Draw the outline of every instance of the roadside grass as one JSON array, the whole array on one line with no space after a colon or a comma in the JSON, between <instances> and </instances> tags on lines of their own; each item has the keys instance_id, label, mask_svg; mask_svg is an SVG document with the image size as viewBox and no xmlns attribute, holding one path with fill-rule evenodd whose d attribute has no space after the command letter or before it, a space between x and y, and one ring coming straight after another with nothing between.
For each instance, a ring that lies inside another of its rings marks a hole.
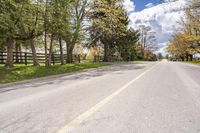
<instances>
[{"instance_id":1,"label":"roadside grass","mask_svg":"<svg viewBox=\"0 0 200 133\"><path fill-rule=\"evenodd\" d=\"M134 60L136 61L130 61L130 62L135 63L139 63L152 62L157 62L155 61L151 61L139 60ZM163 60L158 60L161 61Z\"/></svg>"},{"instance_id":2,"label":"roadside grass","mask_svg":"<svg viewBox=\"0 0 200 133\"><path fill-rule=\"evenodd\" d=\"M134 60L136 61L132 61L130 62L137 63L141 63L146 61L142 60Z\"/></svg>"},{"instance_id":3,"label":"roadside grass","mask_svg":"<svg viewBox=\"0 0 200 133\"><path fill-rule=\"evenodd\" d=\"M7 69L2 65L0 65L0 84L2 84L14 82L38 78L43 77L60 74L69 73L78 71L87 69L100 67L105 66L110 64L104 63L98 63L86 62L84 63L67 64L62 66L60 65L56 65L48 67L46 67L43 65L37 67L30 65L27 66L23 65L15 65L13 68Z\"/></svg>"},{"instance_id":4,"label":"roadside grass","mask_svg":"<svg viewBox=\"0 0 200 133\"><path fill-rule=\"evenodd\" d=\"M200 61L188 61L190 62L185 62L187 63L200 65Z\"/></svg>"}]
</instances>

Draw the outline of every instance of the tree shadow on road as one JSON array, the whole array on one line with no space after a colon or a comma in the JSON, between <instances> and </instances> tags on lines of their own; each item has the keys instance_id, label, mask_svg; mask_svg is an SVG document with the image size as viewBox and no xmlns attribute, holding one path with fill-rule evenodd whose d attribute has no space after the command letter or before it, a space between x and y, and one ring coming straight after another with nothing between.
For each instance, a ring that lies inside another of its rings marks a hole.
<instances>
[{"instance_id":1,"label":"tree shadow on road","mask_svg":"<svg viewBox=\"0 0 200 133\"><path fill-rule=\"evenodd\" d=\"M145 63L115 63L112 65L99 68L92 69L76 72L69 74L65 74L53 76L41 78L34 80L24 81L26 82L20 83L16 83L0 88L0 93L1 93L13 90L25 88L24 89L31 87L40 87L45 85L49 85L62 84L63 82L77 80L88 80L92 78L103 76L109 74L114 74L112 73L118 74L122 74L124 70L125 71L136 70L145 68Z\"/></svg>"}]
</instances>

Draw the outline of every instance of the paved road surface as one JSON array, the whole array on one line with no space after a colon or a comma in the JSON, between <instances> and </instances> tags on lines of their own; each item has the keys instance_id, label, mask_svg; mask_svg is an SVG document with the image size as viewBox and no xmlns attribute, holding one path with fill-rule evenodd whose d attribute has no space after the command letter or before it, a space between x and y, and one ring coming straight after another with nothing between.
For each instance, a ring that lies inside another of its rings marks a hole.
<instances>
[{"instance_id":1,"label":"paved road surface","mask_svg":"<svg viewBox=\"0 0 200 133\"><path fill-rule=\"evenodd\" d=\"M34 81L33 83L11 86L6 88L0 87L0 133L87 133L200 133L200 66L193 65L175 62L170 62L164 61L160 63L139 63L117 64L111 67L106 67L74 74L70 76L64 76L44 81Z\"/></svg>"}]
</instances>

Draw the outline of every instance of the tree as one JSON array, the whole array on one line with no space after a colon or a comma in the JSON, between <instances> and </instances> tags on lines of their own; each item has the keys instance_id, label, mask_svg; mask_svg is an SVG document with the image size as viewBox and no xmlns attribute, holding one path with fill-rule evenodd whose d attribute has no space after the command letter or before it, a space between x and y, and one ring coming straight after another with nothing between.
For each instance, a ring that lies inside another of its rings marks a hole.
<instances>
[{"instance_id":1,"label":"tree","mask_svg":"<svg viewBox=\"0 0 200 133\"><path fill-rule=\"evenodd\" d=\"M0 17L1 15L0 24L0 38L4 40L5 40L5 44L7 51L7 58L5 66L9 68L12 67L13 67L13 49L15 42L15 38L18 37L18 34L20 30L20 26L22 25L24 19L21 17L24 9L24 7L27 3L27 1L23 2L10 0L8 1L0 1Z\"/></svg>"},{"instance_id":2,"label":"tree","mask_svg":"<svg viewBox=\"0 0 200 133\"><path fill-rule=\"evenodd\" d=\"M130 28L132 29L127 30L127 31L126 35L119 38L118 46L117 46L122 58L124 59L122 60L133 60L135 57L134 58L136 50L134 46L139 40L139 36L140 36L139 32L134 30L135 29Z\"/></svg>"},{"instance_id":3,"label":"tree","mask_svg":"<svg viewBox=\"0 0 200 133\"><path fill-rule=\"evenodd\" d=\"M140 38L141 42L141 52L143 55L143 59L147 59L148 58L147 55L148 52L154 52L158 49L157 44L156 38L155 36L156 32L152 30L153 29L149 26L141 25L140 24L139 29L141 36Z\"/></svg>"},{"instance_id":4,"label":"tree","mask_svg":"<svg viewBox=\"0 0 200 133\"><path fill-rule=\"evenodd\" d=\"M23 17L20 17L21 22L20 22L18 26L19 26L19 32L16 38L15 39L17 40L28 41L31 47L32 54L33 60L33 65L35 66L39 66L39 61L37 56L35 42L35 38L42 35L43 33L42 20L41 22L42 16L42 8L39 2L37 0L34 4L32 1L28 1L25 3L23 3L23 10L21 10L21 14L23 14Z\"/></svg>"},{"instance_id":5,"label":"tree","mask_svg":"<svg viewBox=\"0 0 200 133\"><path fill-rule=\"evenodd\" d=\"M171 39L169 46L168 44L167 51L174 57L172 58L180 59L184 61L186 57L187 62L188 60L189 53L188 49L189 51L189 46L186 38L184 38L184 34L178 33L180 34L175 35L172 40Z\"/></svg>"},{"instance_id":6,"label":"tree","mask_svg":"<svg viewBox=\"0 0 200 133\"><path fill-rule=\"evenodd\" d=\"M157 57L159 60L163 59L163 57L162 53L158 53Z\"/></svg>"},{"instance_id":7,"label":"tree","mask_svg":"<svg viewBox=\"0 0 200 133\"><path fill-rule=\"evenodd\" d=\"M89 2L88 0L75 0L72 2L71 11L71 15L69 33L65 38L66 45L67 49L67 63L72 63L73 61L73 50L75 46L75 44L80 42L81 40L81 33L83 29L83 24L86 14L86 7L88 6Z\"/></svg>"},{"instance_id":8,"label":"tree","mask_svg":"<svg viewBox=\"0 0 200 133\"><path fill-rule=\"evenodd\" d=\"M61 65L65 64L64 63L64 58L62 42L64 42L61 40L64 40L70 33L69 29L70 23L70 14L69 14L72 2L69 0L51 0L49 3L48 9L49 15L50 16L48 20L48 27L47 31L50 36L49 56L48 59L48 65L51 65L51 59L53 47L53 41L56 40L59 42L60 52Z\"/></svg>"},{"instance_id":9,"label":"tree","mask_svg":"<svg viewBox=\"0 0 200 133\"><path fill-rule=\"evenodd\" d=\"M187 62L188 61L190 57L191 62L193 59L193 55L197 54L195 53L200 53L200 15L199 11L200 7L200 2L196 0L193 0L192 4L187 8L185 10L186 19L182 21L183 30L179 33L176 33L176 34L171 41L167 48L168 52L175 58L180 58L184 61L186 57Z\"/></svg>"},{"instance_id":10,"label":"tree","mask_svg":"<svg viewBox=\"0 0 200 133\"><path fill-rule=\"evenodd\" d=\"M51 65L51 57L55 51L56 48L59 47L61 64L65 64L64 57L63 43L66 43L67 63L73 63L73 52L77 50L77 45L83 48L84 44L87 44L91 46L96 42L96 47L103 47L104 51L104 61L111 61L110 59L117 54L123 58L124 60L136 58L140 54L137 50L139 34L137 31L128 28L128 16L124 8L121 0L66 0L24 0L22 1L10 0L0 1L0 46L2 50L6 49L7 55L6 67L13 67L13 54L14 48L17 52L25 50L32 51L33 63L34 67L40 65L37 55L37 51L42 44L44 48L40 48L45 54L45 65L47 66ZM19 62L18 58L16 54L17 62ZM60 44L58 46L54 44ZM86 27L85 25L90 25Z\"/></svg>"},{"instance_id":11,"label":"tree","mask_svg":"<svg viewBox=\"0 0 200 133\"><path fill-rule=\"evenodd\" d=\"M113 53L111 52L116 48L117 42L117 40L121 37L126 35L127 28L128 22L128 17L122 5L119 0L94 0L92 4L91 13L90 17L91 25L90 29L91 37L95 39L93 40L99 40L103 43L104 47L104 60L105 62L109 61L109 55L110 57Z\"/></svg>"},{"instance_id":12,"label":"tree","mask_svg":"<svg viewBox=\"0 0 200 133\"><path fill-rule=\"evenodd\" d=\"M1 33L5 33L1 35L1 39L2 38L6 39L7 55L6 67L12 67L13 65L13 49L14 45L17 40L30 41L32 53L33 53L33 57L34 65L39 65L39 64L36 53L34 41L34 38L41 35L43 31L40 31L41 26L40 28L39 16L41 12L41 9L37 1L35 2L29 1L31 0L19 1L10 0L8 1L1 1L0 4L1 16L0 25L0 29Z\"/></svg>"},{"instance_id":13,"label":"tree","mask_svg":"<svg viewBox=\"0 0 200 133\"><path fill-rule=\"evenodd\" d=\"M13 66L13 47L15 42L14 37L15 37L16 29L15 24L18 23L19 15L20 15L19 10L20 9L21 9L17 3L13 1L0 1L0 34L0 38L3 40L5 40L5 44L7 51L7 59L6 64L5 66L9 68Z\"/></svg>"}]
</instances>

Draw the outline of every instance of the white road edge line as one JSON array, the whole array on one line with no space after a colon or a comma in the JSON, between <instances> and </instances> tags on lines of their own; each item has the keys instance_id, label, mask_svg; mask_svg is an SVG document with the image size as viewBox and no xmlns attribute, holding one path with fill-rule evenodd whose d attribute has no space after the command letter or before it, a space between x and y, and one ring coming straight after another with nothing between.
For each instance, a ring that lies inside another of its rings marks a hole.
<instances>
[{"instance_id":1,"label":"white road edge line","mask_svg":"<svg viewBox=\"0 0 200 133\"><path fill-rule=\"evenodd\" d=\"M141 74L137 77L129 82L113 93L104 99L88 110L77 117L63 127L55 133L67 133L80 124L87 118L89 117L96 112L103 106L110 101L115 97L120 94L123 90L127 89L130 85L136 81L141 78L150 71L156 66L160 63L157 63L157 64L148 69Z\"/></svg>"}]
</instances>

